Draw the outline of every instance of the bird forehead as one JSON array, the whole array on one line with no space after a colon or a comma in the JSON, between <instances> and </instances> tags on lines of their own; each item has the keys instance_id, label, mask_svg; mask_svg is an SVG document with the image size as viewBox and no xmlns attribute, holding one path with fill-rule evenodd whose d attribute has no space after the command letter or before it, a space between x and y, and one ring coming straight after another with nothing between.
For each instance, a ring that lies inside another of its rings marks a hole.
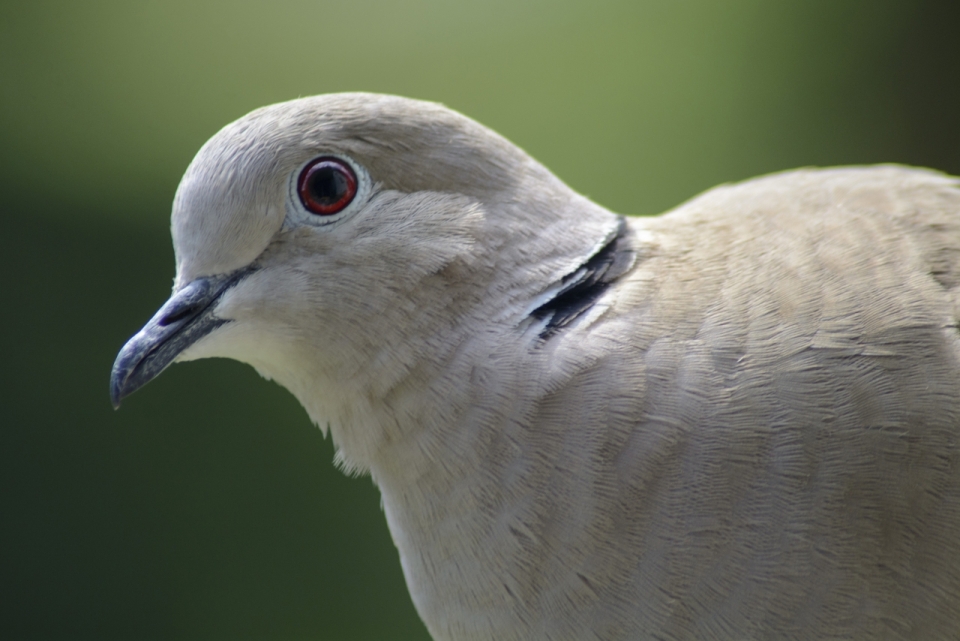
<instances>
[{"instance_id":1,"label":"bird forehead","mask_svg":"<svg viewBox=\"0 0 960 641\"><path fill-rule=\"evenodd\" d=\"M264 250L281 226L284 219L285 169L283 160L266 145L252 137L233 139L222 131L202 149L191 164L178 187L172 214L172 233L178 266L178 284L199 276L227 273L249 264Z\"/></svg>"},{"instance_id":2,"label":"bird forehead","mask_svg":"<svg viewBox=\"0 0 960 641\"><path fill-rule=\"evenodd\" d=\"M302 105L286 103L257 110L226 126L205 143L189 166L177 190L172 217L172 232L178 267L178 286L196 277L230 272L251 263L267 246L282 226L291 175L307 160L321 151L336 153L340 150L335 136L324 136L324 130L329 128L329 120L307 112Z\"/></svg>"},{"instance_id":3,"label":"bird forehead","mask_svg":"<svg viewBox=\"0 0 960 641\"><path fill-rule=\"evenodd\" d=\"M187 278L228 272L249 264L264 250L282 226L291 177L306 162L320 154L344 154L365 168L377 188L410 193L422 191L463 194L478 200L496 199L515 189L525 171L535 164L522 151L481 125L441 105L397 97L366 94L333 94L300 99L261 108L224 127L201 148L182 180L175 199L172 226L178 265L178 284Z\"/></svg>"}]
</instances>

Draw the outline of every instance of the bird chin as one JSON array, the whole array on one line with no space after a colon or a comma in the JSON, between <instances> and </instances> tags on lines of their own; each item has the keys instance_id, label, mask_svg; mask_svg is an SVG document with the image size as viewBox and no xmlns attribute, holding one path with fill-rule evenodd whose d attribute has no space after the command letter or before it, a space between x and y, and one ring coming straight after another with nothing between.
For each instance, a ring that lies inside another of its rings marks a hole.
<instances>
[{"instance_id":1,"label":"bird chin","mask_svg":"<svg viewBox=\"0 0 960 641\"><path fill-rule=\"evenodd\" d=\"M244 362L249 362L249 358L256 349L255 343L235 320L228 323L207 335L189 346L176 357L175 362L185 362L208 358L228 358Z\"/></svg>"},{"instance_id":2,"label":"bird chin","mask_svg":"<svg viewBox=\"0 0 960 641\"><path fill-rule=\"evenodd\" d=\"M257 331L248 324L238 321L231 321L191 345L176 358L174 362L185 362L208 358L228 358L252 366L264 379L282 382L291 378L291 370L295 369L295 363L284 362L283 355L285 351L274 342L264 337L264 332Z\"/></svg>"}]
</instances>

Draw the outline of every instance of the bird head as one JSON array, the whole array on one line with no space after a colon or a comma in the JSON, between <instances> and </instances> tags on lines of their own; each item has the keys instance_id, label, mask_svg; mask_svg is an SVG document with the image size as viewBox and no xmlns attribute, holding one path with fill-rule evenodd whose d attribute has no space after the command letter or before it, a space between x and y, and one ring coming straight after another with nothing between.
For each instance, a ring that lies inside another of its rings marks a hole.
<instances>
[{"instance_id":1,"label":"bird head","mask_svg":"<svg viewBox=\"0 0 960 641\"><path fill-rule=\"evenodd\" d=\"M331 94L264 107L225 127L203 146L185 173L174 200L172 230L177 266L173 295L119 354L110 379L114 405L151 380L174 361L227 356L250 364L294 393L320 425L348 423L365 403L373 403L412 380L436 378L468 341L492 340L502 347L521 334L532 305L592 253L616 226L616 217L571 190L520 149L483 126L440 105L397 97L366 94Z\"/></svg>"}]
</instances>

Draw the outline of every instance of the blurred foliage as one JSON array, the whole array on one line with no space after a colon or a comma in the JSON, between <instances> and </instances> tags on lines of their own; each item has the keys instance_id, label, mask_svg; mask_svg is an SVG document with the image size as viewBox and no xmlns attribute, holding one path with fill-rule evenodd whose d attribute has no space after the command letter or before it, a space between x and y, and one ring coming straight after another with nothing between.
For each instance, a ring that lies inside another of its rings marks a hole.
<instances>
[{"instance_id":1,"label":"blurred foliage","mask_svg":"<svg viewBox=\"0 0 960 641\"><path fill-rule=\"evenodd\" d=\"M0 263L7 280L2 318L3 394L0 437L0 637L7 639L426 639L426 633L412 608L372 483L345 477L331 466L332 450L289 394L235 362L213 361L177 366L113 413L108 404L106 379L116 351L166 297L173 271L166 219L179 176L200 145L221 126L258 106L308 94L348 90L388 92L443 102L489 125L528 150L577 190L624 214L659 212L715 184L797 166L897 161L960 173L960 3L903 1L709 2L417 1L135 2L0 2L0 186L4 194Z\"/></svg>"}]
</instances>

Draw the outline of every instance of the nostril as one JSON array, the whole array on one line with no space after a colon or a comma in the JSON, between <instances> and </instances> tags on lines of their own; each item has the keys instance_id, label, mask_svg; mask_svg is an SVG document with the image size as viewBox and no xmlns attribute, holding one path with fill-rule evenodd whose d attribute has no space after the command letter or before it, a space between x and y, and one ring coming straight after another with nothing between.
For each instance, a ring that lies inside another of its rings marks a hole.
<instances>
[{"instance_id":1,"label":"nostril","mask_svg":"<svg viewBox=\"0 0 960 641\"><path fill-rule=\"evenodd\" d=\"M173 310L159 320L159 325L164 327L193 315L200 310L201 306L200 304L190 304Z\"/></svg>"}]
</instances>

